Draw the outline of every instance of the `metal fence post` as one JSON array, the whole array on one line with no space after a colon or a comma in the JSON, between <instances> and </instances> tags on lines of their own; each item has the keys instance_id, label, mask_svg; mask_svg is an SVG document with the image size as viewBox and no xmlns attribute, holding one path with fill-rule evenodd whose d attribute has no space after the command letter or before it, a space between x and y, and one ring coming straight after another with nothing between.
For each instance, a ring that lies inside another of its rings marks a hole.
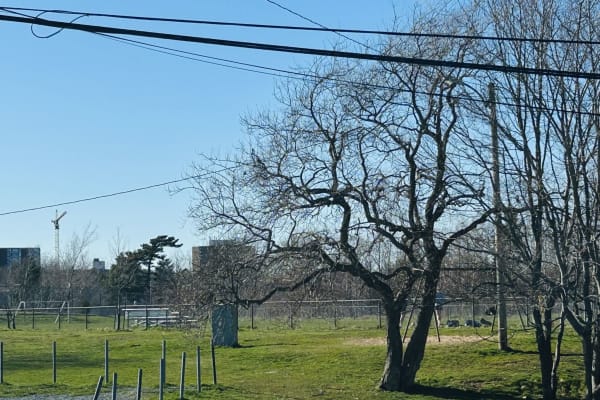
<instances>
[{"instance_id":1,"label":"metal fence post","mask_svg":"<svg viewBox=\"0 0 600 400\"><path fill-rule=\"evenodd\" d=\"M159 366L159 400L163 400L164 392L165 375L164 373L165 363L165 359L161 358Z\"/></svg>"},{"instance_id":2,"label":"metal fence post","mask_svg":"<svg viewBox=\"0 0 600 400\"><path fill-rule=\"evenodd\" d=\"M212 360L213 380L213 385L216 385L217 383L217 373L216 369L215 350L214 342L211 338L211 350Z\"/></svg>"},{"instance_id":3,"label":"metal fence post","mask_svg":"<svg viewBox=\"0 0 600 400\"><path fill-rule=\"evenodd\" d=\"M142 388L142 375L143 373L141 368L139 369L138 370L137 388L136 393L136 400L141 400Z\"/></svg>"},{"instance_id":4,"label":"metal fence post","mask_svg":"<svg viewBox=\"0 0 600 400\"><path fill-rule=\"evenodd\" d=\"M145 329L147 330L149 326L149 318L148 309L148 305L146 302L145 307Z\"/></svg>"},{"instance_id":5,"label":"metal fence post","mask_svg":"<svg viewBox=\"0 0 600 400\"><path fill-rule=\"evenodd\" d=\"M201 353L200 348L198 345L196 348L196 375L197 391L201 393Z\"/></svg>"},{"instance_id":6,"label":"metal fence post","mask_svg":"<svg viewBox=\"0 0 600 400\"><path fill-rule=\"evenodd\" d=\"M5 382L4 381L4 346L3 342L0 341L0 384Z\"/></svg>"},{"instance_id":7,"label":"metal fence post","mask_svg":"<svg viewBox=\"0 0 600 400\"><path fill-rule=\"evenodd\" d=\"M185 399L184 398L185 378L186 353L182 351L181 364L180 382L179 399L181 400Z\"/></svg>"},{"instance_id":8,"label":"metal fence post","mask_svg":"<svg viewBox=\"0 0 600 400\"><path fill-rule=\"evenodd\" d=\"M163 368L163 375L166 376L166 357L167 347L166 340L163 339L161 348L162 352L161 359L165 360L165 362Z\"/></svg>"},{"instance_id":9,"label":"metal fence post","mask_svg":"<svg viewBox=\"0 0 600 400\"><path fill-rule=\"evenodd\" d=\"M57 379L56 362L56 341L53 341L52 344L52 358L53 378L53 384L56 384Z\"/></svg>"},{"instance_id":10,"label":"metal fence post","mask_svg":"<svg viewBox=\"0 0 600 400\"><path fill-rule=\"evenodd\" d=\"M109 344L108 339L105 339L104 348L104 377L107 384L109 383Z\"/></svg>"},{"instance_id":11,"label":"metal fence post","mask_svg":"<svg viewBox=\"0 0 600 400\"><path fill-rule=\"evenodd\" d=\"M113 373L112 390L112 394L111 396L112 400L117 400L117 373L115 372Z\"/></svg>"},{"instance_id":12,"label":"metal fence post","mask_svg":"<svg viewBox=\"0 0 600 400\"><path fill-rule=\"evenodd\" d=\"M98 400L99 396L100 395L103 382L103 376L100 376L97 384L95 392L93 398L93 400Z\"/></svg>"}]
</instances>

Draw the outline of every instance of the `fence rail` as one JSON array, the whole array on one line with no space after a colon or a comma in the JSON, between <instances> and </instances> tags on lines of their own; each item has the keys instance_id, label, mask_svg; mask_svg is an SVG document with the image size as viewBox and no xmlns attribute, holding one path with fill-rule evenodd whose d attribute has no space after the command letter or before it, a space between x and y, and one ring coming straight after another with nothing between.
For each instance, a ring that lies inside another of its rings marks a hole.
<instances>
[{"instance_id":1,"label":"fence rail","mask_svg":"<svg viewBox=\"0 0 600 400\"><path fill-rule=\"evenodd\" d=\"M0 309L0 329L31 329L44 328L67 329L128 329L158 327L203 327L210 316L210 308L191 304L172 304L78 307L71 307L68 303L53 307L29 307L21 302L20 307ZM326 328L336 328L353 324L382 327L385 323L385 316L382 302L377 299L360 299L356 300L326 300L272 301L246 308L239 307L238 312L241 327L247 326L253 329L268 326L277 326L295 328L301 324L310 323ZM436 306L436 321L441 325L466 325L493 322L495 303L493 299L479 300L455 299ZM507 300L507 309L509 321L524 328L530 325L530 308L525 298L516 298ZM419 305L415 303L408 306L401 323L408 326Z\"/></svg>"}]
</instances>

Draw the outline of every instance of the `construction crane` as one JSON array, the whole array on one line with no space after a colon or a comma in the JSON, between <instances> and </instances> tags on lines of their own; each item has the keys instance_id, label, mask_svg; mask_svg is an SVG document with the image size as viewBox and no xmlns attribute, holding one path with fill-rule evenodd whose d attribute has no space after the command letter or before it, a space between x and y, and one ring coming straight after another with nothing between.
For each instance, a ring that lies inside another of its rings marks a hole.
<instances>
[{"instance_id":1,"label":"construction crane","mask_svg":"<svg viewBox=\"0 0 600 400\"><path fill-rule=\"evenodd\" d=\"M65 216L67 212L63 211L59 216L58 211L59 210L56 210L55 215L55 219L54 219L50 221L54 224L55 232L55 255L56 257L57 267L60 267L60 256L59 235L59 221Z\"/></svg>"}]
</instances>

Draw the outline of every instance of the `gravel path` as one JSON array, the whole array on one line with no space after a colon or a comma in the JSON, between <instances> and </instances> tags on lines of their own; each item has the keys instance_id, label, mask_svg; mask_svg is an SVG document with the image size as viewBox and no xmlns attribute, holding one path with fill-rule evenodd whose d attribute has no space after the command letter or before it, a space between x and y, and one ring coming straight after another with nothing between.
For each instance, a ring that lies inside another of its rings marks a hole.
<instances>
[{"instance_id":1,"label":"gravel path","mask_svg":"<svg viewBox=\"0 0 600 400\"><path fill-rule=\"evenodd\" d=\"M87 400L91 399L94 395L88 396L80 396L58 395L29 395L31 396L19 397L12 397L2 399L4 400L82 400L86 399ZM101 396L102 399L107 399L111 396L107 397Z\"/></svg>"},{"instance_id":2,"label":"gravel path","mask_svg":"<svg viewBox=\"0 0 600 400\"><path fill-rule=\"evenodd\" d=\"M93 393L90 393L90 395L84 396L60 395L61 394L53 395L30 395L22 397L14 397L2 398L2 400L91 400L93 397ZM120 390L118 393L118 400L125 399L123 400L135 399L135 390L128 389L126 390ZM111 400L111 394L110 389L105 392L101 393L99 400Z\"/></svg>"}]
</instances>

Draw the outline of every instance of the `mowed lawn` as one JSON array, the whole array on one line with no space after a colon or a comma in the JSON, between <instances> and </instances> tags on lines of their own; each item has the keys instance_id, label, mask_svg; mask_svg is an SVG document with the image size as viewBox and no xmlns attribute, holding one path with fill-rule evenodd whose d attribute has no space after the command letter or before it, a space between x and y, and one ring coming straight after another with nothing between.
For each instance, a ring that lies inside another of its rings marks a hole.
<instances>
[{"instance_id":1,"label":"mowed lawn","mask_svg":"<svg viewBox=\"0 0 600 400\"><path fill-rule=\"evenodd\" d=\"M419 389L413 394L380 392L376 387L385 359L385 329L378 329L374 321L350 320L340 322L337 329L322 321L304 321L291 330L283 324L266 326L260 324L253 330L243 323L239 333L240 348L216 348L217 385L213 385L209 331L205 329L178 330L161 328L143 329L116 332L108 328L92 328L85 330L79 325L64 323L59 331L55 326L25 327L9 330L5 327L0 328L0 336L4 349L4 383L0 385L0 397L61 393L93 395L99 376L104 374L104 340L109 342L109 370L118 374L119 393L130 395L136 384L138 369L143 369L144 398L157 398L159 368L162 340L167 344L167 399L178 398L182 351L187 353L185 398L236 399L520 399L539 397L539 378L533 331L514 331L509 340L514 352L505 353L497 352L493 337L488 338L489 329L455 328L440 329L442 342L438 343L433 329L422 367L418 375ZM578 339L569 333L563 348L564 354L560 368L561 398L581 399L583 388L582 361ZM202 394L196 391L196 346L201 348ZM52 360L52 341L57 347L57 383L53 385ZM110 384L104 387L103 392L110 392Z\"/></svg>"}]
</instances>

